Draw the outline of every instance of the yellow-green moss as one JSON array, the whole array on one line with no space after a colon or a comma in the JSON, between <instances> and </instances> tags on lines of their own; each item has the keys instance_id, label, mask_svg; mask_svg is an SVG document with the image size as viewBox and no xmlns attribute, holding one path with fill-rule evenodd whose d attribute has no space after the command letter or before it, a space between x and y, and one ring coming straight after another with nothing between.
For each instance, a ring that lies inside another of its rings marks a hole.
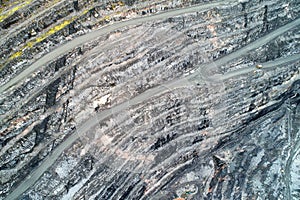
<instances>
[{"instance_id":1,"label":"yellow-green moss","mask_svg":"<svg viewBox=\"0 0 300 200\"><path fill-rule=\"evenodd\" d=\"M20 57L22 55L22 51L19 51L15 53L9 58L10 60Z\"/></svg>"},{"instance_id":2,"label":"yellow-green moss","mask_svg":"<svg viewBox=\"0 0 300 200\"><path fill-rule=\"evenodd\" d=\"M62 23L50 29L45 33L38 37L32 41L30 41L17 52L10 56L10 60L13 59L20 57L22 54L22 52L24 49L31 48L36 44L43 41L44 40L51 35L57 32L65 27L70 24L73 20L73 18L70 20L66 20Z\"/></svg>"},{"instance_id":3,"label":"yellow-green moss","mask_svg":"<svg viewBox=\"0 0 300 200\"><path fill-rule=\"evenodd\" d=\"M111 17L110 16L106 16L102 18L104 19L102 20L110 21L111 19Z\"/></svg>"},{"instance_id":4,"label":"yellow-green moss","mask_svg":"<svg viewBox=\"0 0 300 200\"><path fill-rule=\"evenodd\" d=\"M84 15L88 13L90 11L87 9L85 10L84 10L82 14Z\"/></svg>"},{"instance_id":5,"label":"yellow-green moss","mask_svg":"<svg viewBox=\"0 0 300 200\"><path fill-rule=\"evenodd\" d=\"M5 13L1 14L0 17L0 22L4 21L5 19L12 15L17 11L22 8L26 6L32 2L32 0L28 0L26 1L21 4L14 7Z\"/></svg>"},{"instance_id":6,"label":"yellow-green moss","mask_svg":"<svg viewBox=\"0 0 300 200\"><path fill-rule=\"evenodd\" d=\"M77 18L88 13L90 9L85 9L80 15L76 17L72 17L71 19L63 21L62 23L53 27L47 31L47 32L36 38L31 41L27 42L19 51L10 56L10 59L14 59L19 57L21 56L24 49L32 48L34 45L41 42L50 36L61 30L71 23ZM101 20L105 21L109 21L111 20L111 16L107 15L108 16L104 16ZM121 2L118 4L121 6L125 5ZM33 0L29 0L31 1ZM28 0L27 2L29 2Z\"/></svg>"},{"instance_id":7,"label":"yellow-green moss","mask_svg":"<svg viewBox=\"0 0 300 200\"><path fill-rule=\"evenodd\" d=\"M38 37L34 40L27 43L24 48L30 47L28 48L30 48L37 43L41 42L47 38L48 37L52 35L61 30L71 23L73 20L73 18L69 20L66 20L62 23L54 27L53 27L50 29L45 33Z\"/></svg>"}]
</instances>

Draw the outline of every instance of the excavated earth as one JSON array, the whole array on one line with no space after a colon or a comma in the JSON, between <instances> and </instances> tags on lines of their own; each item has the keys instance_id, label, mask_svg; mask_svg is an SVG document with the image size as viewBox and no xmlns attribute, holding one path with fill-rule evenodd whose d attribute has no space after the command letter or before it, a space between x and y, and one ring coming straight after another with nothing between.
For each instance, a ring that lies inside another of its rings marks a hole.
<instances>
[{"instance_id":1,"label":"excavated earth","mask_svg":"<svg viewBox=\"0 0 300 200\"><path fill-rule=\"evenodd\" d=\"M156 200L246 199L300 200L300 0L224 0L220 1L200 0L126 0L122 1L86 0L2 0L0 11L0 199L32 199L36 200L55 199L98 199L103 200L144 199Z\"/></svg>"}]
</instances>

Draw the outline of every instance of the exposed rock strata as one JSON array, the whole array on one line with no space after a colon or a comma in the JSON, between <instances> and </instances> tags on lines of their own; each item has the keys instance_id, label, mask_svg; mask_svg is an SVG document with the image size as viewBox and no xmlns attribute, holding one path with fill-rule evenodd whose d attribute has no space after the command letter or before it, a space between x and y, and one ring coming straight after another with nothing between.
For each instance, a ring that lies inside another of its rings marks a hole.
<instances>
[{"instance_id":1,"label":"exposed rock strata","mask_svg":"<svg viewBox=\"0 0 300 200\"><path fill-rule=\"evenodd\" d=\"M299 199L299 169L299 87L299 19L300 5L295 1L230 1L216 5L209 1L159 1L155 3L134 1L114 2L64 1L56 4L44 1L34 1L27 9L40 9L46 5L54 7L41 15L26 14L26 8L17 12L24 12L22 19L13 15L1 22L1 35L5 36L1 42L1 86L0 111L1 119L0 146L0 198L43 199L146 199L174 199L179 196L188 199ZM28 69L62 45L74 42L79 35L87 35L99 28L111 27L117 21L151 16L158 12L157 19L135 23L109 31L66 51L28 75L24 73ZM30 47L22 49L30 41L36 41L62 22L73 18L73 22ZM173 15L175 8L185 9L192 5L200 10ZM28 23L31 16L42 23L37 30L32 27L38 24ZM6 86L23 72L25 76L12 86ZM118 12L124 15L108 19L104 17ZM14 25L20 25L14 34L9 34ZM265 38L257 48L253 44L261 38ZM172 16L159 18L159 14L165 12ZM285 30L273 39L269 39L279 30ZM21 49L23 55L10 57ZM213 6L203 8L201 4ZM261 69L255 68L260 63Z\"/></svg>"}]
</instances>

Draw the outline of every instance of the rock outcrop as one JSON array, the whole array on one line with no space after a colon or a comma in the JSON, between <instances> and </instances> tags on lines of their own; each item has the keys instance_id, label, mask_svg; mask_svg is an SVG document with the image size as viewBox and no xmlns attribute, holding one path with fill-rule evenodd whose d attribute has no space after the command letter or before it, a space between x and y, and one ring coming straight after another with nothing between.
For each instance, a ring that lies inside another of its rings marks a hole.
<instances>
[{"instance_id":1,"label":"rock outcrop","mask_svg":"<svg viewBox=\"0 0 300 200\"><path fill-rule=\"evenodd\" d=\"M299 78L300 50L299 27L300 5L297 0L209 1L200 0L170 1L163 0L153 1L41 1L5 1L0 19L1 35L0 66L0 199L202 199L300 199L299 169L300 127L300 83Z\"/></svg>"}]
</instances>

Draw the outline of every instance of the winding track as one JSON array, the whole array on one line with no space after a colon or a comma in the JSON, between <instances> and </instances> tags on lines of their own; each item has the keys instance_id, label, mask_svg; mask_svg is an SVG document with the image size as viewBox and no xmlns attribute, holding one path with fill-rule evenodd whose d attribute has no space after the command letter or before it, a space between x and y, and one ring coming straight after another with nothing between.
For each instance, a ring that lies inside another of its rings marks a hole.
<instances>
[{"instance_id":1,"label":"winding track","mask_svg":"<svg viewBox=\"0 0 300 200\"><path fill-rule=\"evenodd\" d=\"M163 19L166 18L193 12L201 11L218 6L225 5L232 2L237 2L233 0L225 0L227 1L222 1L201 5L178 9L173 10L153 15L134 19L109 25L103 28L79 37L57 48L51 52L47 54L38 60L19 74L13 78L8 82L0 87L0 93L4 93L7 90L12 88L12 86L16 86L21 83L24 79L36 70L50 61L80 45L92 40L100 36L121 28L127 26L134 25L150 21Z\"/></svg>"},{"instance_id":2,"label":"winding track","mask_svg":"<svg viewBox=\"0 0 300 200\"><path fill-rule=\"evenodd\" d=\"M217 82L226 80L234 77L254 71L255 67L255 65L251 66L237 70L232 71L227 73L223 75L217 74L210 76L204 74L206 73L202 73L202 77L207 81L213 81L213 82L217 81ZM260 70L265 70L284 64L293 63L291 62L299 61L300 59L300 54L296 54L294 55L282 58L279 58L275 60L267 62L262 64L263 68Z\"/></svg>"},{"instance_id":3,"label":"winding track","mask_svg":"<svg viewBox=\"0 0 300 200\"><path fill-rule=\"evenodd\" d=\"M200 67L199 69L202 76L206 81L210 81L213 82L217 80L216 77L220 75L211 76L213 75L208 73L208 69L216 68L221 66L225 64L242 55L245 55L251 51L266 44L277 37L281 35L289 30L294 28L300 25L300 18L297 19L285 25L266 35L260 38L240 49L228 55L223 57L216 61L207 65L204 67ZM224 77L219 79L223 79L227 76L235 76L240 74L249 72L248 68L244 69L241 69L245 72L240 72L240 70L237 70L233 72L228 74ZM291 61L296 58L292 57L294 58L290 57ZM273 64L275 64L274 61Z\"/></svg>"},{"instance_id":4,"label":"winding track","mask_svg":"<svg viewBox=\"0 0 300 200\"><path fill-rule=\"evenodd\" d=\"M95 116L84 123L77 129L77 133L70 136L55 149L50 156L46 158L44 162L26 179L11 193L7 197L6 199L16 199L37 181L42 174L53 164L63 151L67 148L79 138L80 134L88 130L102 120L110 116L114 113L123 111L130 105L136 105L151 97L173 89L177 87L188 86L185 84L190 84L195 81L218 81L227 79L247 73L253 70L254 67L251 67L230 72L224 75L209 75L206 69L209 69L222 66L232 60L247 54L248 52L257 48L269 42L287 31L300 25L300 19L297 19L283 26L261 38L234 52L214 62L204 65L200 65L197 72L186 77L181 78L153 88L131 99L112 108L100 112ZM152 20L164 18L195 11L199 11L199 9L206 9L218 5L223 4L219 2L206 5L198 6L177 10L171 11L153 16L131 20L121 23L114 24L105 28L80 37L48 54L39 60L30 67L17 76L5 85L0 88L0 91L3 92L23 79L28 75L57 56L83 43L95 38L100 35L125 26L132 25ZM275 66L300 60L300 54L295 55L262 64L266 68L276 67Z\"/></svg>"}]
</instances>

